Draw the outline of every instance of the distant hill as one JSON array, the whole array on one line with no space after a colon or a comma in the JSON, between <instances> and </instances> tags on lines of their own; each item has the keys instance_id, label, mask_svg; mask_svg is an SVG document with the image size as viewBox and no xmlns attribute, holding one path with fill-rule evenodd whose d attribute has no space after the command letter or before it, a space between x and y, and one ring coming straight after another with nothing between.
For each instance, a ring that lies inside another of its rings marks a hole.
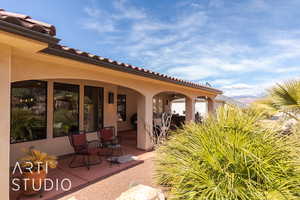
<instances>
[{"instance_id":1,"label":"distant hill","mask_svg":"<svg viewBox=\"0 0 300 200\"><path fill-rule=\"evenodd\" d=\"M227 103L228 104L237 105L235 106L242 107L246 107L247 105L247 103L245 103L237 99L234 99L234 98L223 95L219 95L214 99L218 101L223 101Z\"/></svg>"},{"instance_id":2,"label":"distant hill","mask_svg":"<svg viewBox=\"0 0 300 200\"><path fill-rule=\"evenodd\" d=\"M242 95L240 96L235 96L231 97L231 98L236 100L245 104L249 104L253 102L258 99L263 97L263 95L253 96L255 95Z\"/></svg>"}]
</instances>

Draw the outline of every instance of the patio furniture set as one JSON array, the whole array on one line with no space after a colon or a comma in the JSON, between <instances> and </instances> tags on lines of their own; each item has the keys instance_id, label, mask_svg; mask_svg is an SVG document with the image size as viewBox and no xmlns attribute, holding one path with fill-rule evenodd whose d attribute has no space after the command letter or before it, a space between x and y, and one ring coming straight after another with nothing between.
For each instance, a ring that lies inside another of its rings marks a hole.
<instances>
[{"instance_id":1,"label":"patio furniture set","mask_svg":"<svg viewBox=\"0 0 300 200\"><path fill-rule=\"evenodd\" d=\"M90 168L90 166L94 165L101 164L102 160L101 157L105 157L107 161L111 164L118 164L116 157L123 155L122 147L119 142L120 142L120 138L115 135L115 127L106 127L97 131L97 135L98 139L90 141L87 140L87 136L85 131L82 131L69 134L69 139L70 143L74 150L74 154L72 159L69 165L70 168L87 167L88 171ZM79 156L83 157L82 158L80 163L76 162L76 161ZM97 157L97 161L91 161L91 156Z\"/></svg>"}]
</instances>

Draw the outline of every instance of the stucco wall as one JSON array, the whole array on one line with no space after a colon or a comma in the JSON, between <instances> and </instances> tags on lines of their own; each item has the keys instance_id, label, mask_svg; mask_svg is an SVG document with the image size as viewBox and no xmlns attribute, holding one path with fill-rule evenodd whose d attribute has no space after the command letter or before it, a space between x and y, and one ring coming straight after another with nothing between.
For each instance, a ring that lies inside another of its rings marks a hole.
<instances>
[{"instance_id":1,"label":"stucco wall","mask_svg":"<svg viewBox=\"0 0 300 200\"><path fill-rule=\"evenodd\" d=\"M0 44L0 95L1 93L0 102L0 108L1 112L0 119L0 127L1 131L0 136L0 164L1 162L0 169L1 176L0 183L0 193L1 199L9 199L9 176L10 178L9 171L9 155L10 147L9 143L10 137L10 92L11 60L11 48L8 46Z\"/></svg>"},{"instance_id":2,"label":"stucco wall","mask_svg":"<svg viewBox=\"0 0 300 200\"><path fill-rule=\"evenodd\" d=\"M48 100L47 111L48 109L47 118L47 139L26 142L11 144L10 159L10 164L13 165L15 161L23 155L22 148L26 148L33 147L53 155L62 155L71 153L74 151L70 145L69 140L67 136L53 138L53 112L53 90L51 86L54 82L75 84L80 86L81 90L80 91L80 129L83 129L83 93L83 89L85 85L101 87L105 88L104 89L104 113L103 111L104 117L103 122L105 126L115 126L117 129L116 102L115 98L114 104L108 104L108 93L113 92L116 98L117 89L117 86L110 84L92 81L82 80L68 80L56 79L52 80L46 80L48 83ZM87 135L89 140L97 139L96 133L88 133Z\"/></svg>"}]
</instances>

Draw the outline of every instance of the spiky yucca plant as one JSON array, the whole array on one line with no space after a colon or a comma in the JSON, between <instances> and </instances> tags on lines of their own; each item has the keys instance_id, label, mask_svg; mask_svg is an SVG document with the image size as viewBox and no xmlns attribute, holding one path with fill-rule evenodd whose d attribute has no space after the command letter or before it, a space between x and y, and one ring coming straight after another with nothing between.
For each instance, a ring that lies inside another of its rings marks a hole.
<instances>
[{"instance_id":1,"label":"spiky yucca plant","mask_svg":"<svg viewBox=\"0 0 300 200\"><path fill-rule=\"evenodd\" d=\"M171 199L197 200L263 200L300 199L300 171L299 154L300 138L286 137L280 137L276 135L276 131L270 130L260 125L261 114L250 110L242 110L235 108L223 108L218 111L215 117L211 117L203 124L190 124L177 131L169 141L158 149L156 161L156 176L158 183L169 188L169 195Z\"/></svg>"}]
</instances>

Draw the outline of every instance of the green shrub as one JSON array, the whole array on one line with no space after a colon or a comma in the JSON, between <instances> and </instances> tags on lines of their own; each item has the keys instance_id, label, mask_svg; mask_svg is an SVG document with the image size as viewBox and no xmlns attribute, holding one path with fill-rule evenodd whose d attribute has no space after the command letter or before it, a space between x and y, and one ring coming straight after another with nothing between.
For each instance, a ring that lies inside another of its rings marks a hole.
<instances>
[{"instance_id":1,"label":"green shrub","mask_svg":"<svg viewBox=\"0 0 300 200\"><path fill-rule=\"evenodd\" d=\"M211 117L203 125L195 124L190 124L177 131L167 143L158 149L156 161L156 176L158 183L169 189L169 195L171 199L197 200L198 199L213 200L263 200L300 199L300 187L299 138L294 138L297 136L283 137L279 137L275 131L262 126L260 122L262 115L251 110L242 110L235 108L228 108L226 109L220 109L215 117Z\"/></svg>"}]
</instances>

